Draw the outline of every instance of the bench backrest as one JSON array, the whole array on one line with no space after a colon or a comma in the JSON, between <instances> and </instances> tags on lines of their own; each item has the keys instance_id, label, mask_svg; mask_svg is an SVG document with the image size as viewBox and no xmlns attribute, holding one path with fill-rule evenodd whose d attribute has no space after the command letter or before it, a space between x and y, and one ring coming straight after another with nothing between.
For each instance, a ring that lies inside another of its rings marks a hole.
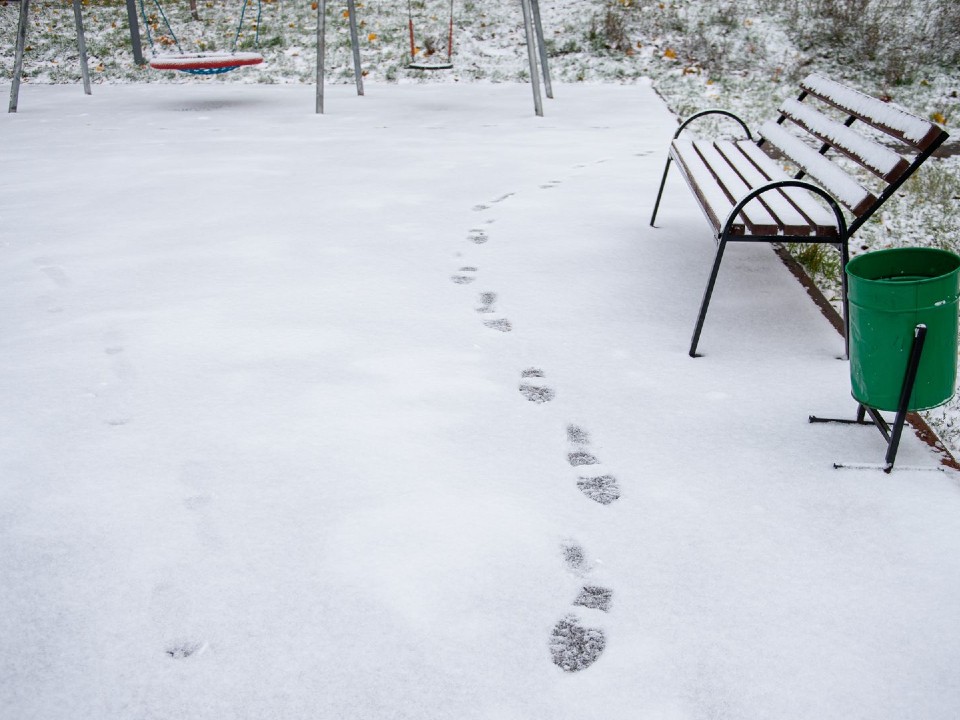
<instances>
[{"instance_id":1,"label":"bench backrest","mask_svg":"<svg viewBox=\"0 0 960 720\"><path fill-rule=\"evenodd\" d=\"M848 229L850 235L857 230L883 203L947 138L948 134L936 124L913 115L887 103L817 74L811 74L800 83L801 93L797 100L786 100L780 107L781 115L777 121L764 124L760 130L762 141L775 146L798 168L798 177L808 176L822 186L855 216ZM870 181L861 173L850 174L850 161L869 172ZM810 144L811 136L819 150Z\"/></svg>"}]
</instances>

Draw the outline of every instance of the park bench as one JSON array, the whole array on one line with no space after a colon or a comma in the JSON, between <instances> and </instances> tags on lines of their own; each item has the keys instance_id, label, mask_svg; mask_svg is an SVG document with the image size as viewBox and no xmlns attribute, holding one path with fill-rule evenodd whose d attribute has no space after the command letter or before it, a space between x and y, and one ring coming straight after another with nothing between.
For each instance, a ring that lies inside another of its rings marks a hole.
<instances>
[{"instance_id":1,"label":"park bench","mask_svg":"<svg viewBox=\"0 0 960 720\"><path fill-rule=\"evenodd\" d=\"M653 226L671 163L676 163L716 235L717 250L688 353L694 358L727 242L816 243L833 245L840 251L844 326L848 320L845 269L849 257L848 240L949 136L942 128L885 102L815 73L801 81L799 98L781 103L779 119L762 124L756 141L743 119L725 110L708 110L695 114L681 124L672 141L650 222ZM704 140L679 138L692 122L709 115L724 116L739 124L747 138L740 140Z\"/></svg>"}]
</instances>

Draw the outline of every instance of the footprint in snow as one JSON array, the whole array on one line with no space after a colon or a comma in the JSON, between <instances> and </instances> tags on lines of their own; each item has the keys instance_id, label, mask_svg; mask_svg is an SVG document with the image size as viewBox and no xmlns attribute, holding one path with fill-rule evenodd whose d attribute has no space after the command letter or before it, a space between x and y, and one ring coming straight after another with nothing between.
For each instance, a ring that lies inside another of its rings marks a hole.
<instances>
[{"instance_id":1,"label":"footprint in snow","mask_svg":"<svg viewBox=\"0 0 960 720\"><path fill-rule=\"evenodd\" d=\"M594 477L580 477L577 483L577 487L588 498L603 505L609 505L620 498L620 488L618 482L614 476L610 475L603 475Z\"/></svg>"},{"instance_id":2,"label":"footprint in snow","mask_svg":"<svg viewBox=\"0 0 960 720\"><path fill-rule=\"evenodd\" d=\"M486 203L481 203L472 207L473 211L480 212L490 209L491 206L502 202L513 196L516 193L510 192L496 198Z\"/></svg>"},{"instance_id":3,"label":"footprint in snow","mask_svg":"<svg viewBox=\"0 0 960 720\"><path fill-rule=\"evenodd\" d=\"M474 274L478 269L475 267L467 266L460 268L458 274L451 276L452 281L457 284L468 284L474 282L476 278Z\"/></svg>"},{"instance_id":4,"label":"footprint in snow","mask_svg":"<svg viewBox=\"0 0 960 720\"><path fill-rule=\"evenodd\" d=\"M50 279L53 283L62 288L68 286L70 283L68 276L62 268L54 263L53 258L45 257L39 257L34 259L34 263L39 267L40 271Z\"/></svg>"},{"instance_id":5,"label":"footprint in snow","mask_svg":"<svg viewBox=\"0 0 960 720\"><path fill-rule=\"evenodd\" d=\"M574 452L568 453L568 461L570 465L576 467L586 465L591 465L598 464L599 460L595 456L588 452L580 450Z\"/></svg>"},{"instance_id":6,"label":"footprint in snow","mask_svg":"<svg viewBox=\"0 0 960 720\"><path fill-rule=\"evenodd\" d=\"M608 505L619 499L621 495L620 486L615 476L608 474L594 476L580 476L577 483L578 489L588 498L602 505ZM571 467L580 467L600 464L599 458L586 450L590 440L590 434L580 426L570 424L567 428L567 440L575 449L566 456Z\"/></svg>"},{"instance_id":7,"label":"footprint in snow","mask_svg":"<svg viewBox=\"0 0 960 720\"><path fill-rule=\"evenodd\" d=\"M568 570L578 575L582 575L589 571L590 567L583 549L580 545L574 542L565 542L562 547L564 562Z\"/></svg>"},{"instance_id":8,"label":"footprint in snow","mask_svg":"<svg viewBox=\"0 0 960 720\"><path fill-rule=\"evenodd\" d=\"M590 438L589 433L581 427L571 424L569 424L566 431L568 442L576 446L584 446L589 444Z\"/></svg>"},{"instance_id":9,"label":"footprint in snow","mask_svg":"<svg viewBox=\"0 0 960 720\"><path fill-rule=\"evenodd\" d=\"M555 395L554 390L542 384L542 379L545 377L543 371L538 368L529 368L521 372L521 382L519 386L519 391L528 401L540 404L548 402L554 399Z\"/></svg>"},{"instance_id":10,"label":"footprint in snow","mask_svg":"<svg viewBox=\"0 0 960 720\"><path fill-rule=\"evenodd\" d=\"M484 325L489 328L497 330L501 332L509 332L513 330L512 325L508 319L493 319L489 320L485 320Z\"/></svg>"},{"instance_id":11,"label":"footprint in snow","mask_svg":"<svg viewBox=\"0 0 960 720\"><path fill-rule=\"evenodd\" d=\"M599 657L605 648L606 640L604 633L600 629L584 627L576 616L571 614L564 617L554 626L551 636L549 645L553 662L566 672L576 672L584 670L593 664Z\"/></svg>"},{"instance_id":12,"label":"footprint in snow","mask_svg":"<svg viewBox=\"0 0 960 720\"><path fill-rule=\"evenodd\" d=\"M494 304L497 298L496 293L490 292L484 292L479 295L480 306L475 310L479 313L490 313L494 312Z\"/></svg>"},{"instance_id":13,"label":"footprint in snow","mask_svg":"<svg viewBox=\"0 0 960 720\"><path fill-rule=\"evenodd\" d=\"M468 240L476 244L483 244L487 242L489 238L485 230L478 228L473 228L469 231Z\"/></svg>"},{"instance_id":14,"label":"footprint in snow","mask_svg":"<svg viewBox=\"0 0 960 720\"><path fill-rule=\"evenodd\" d=\"M207 649L208 644L204 642L188 641L184 641L171 644L164 652L172 658L178 660L201 655Z\"/></svg>"},{"instance_id":15,"label":"footprint in snow","mask_svg":"<svg viewBox=\"0 0 960 720\"><path fill-rule=\"evenodd\" d=\"M583 587L573 604L577 606L609 612L612 598L613 591L607 588L597 586L589 585Z\"/></svg>"}]
</instances>

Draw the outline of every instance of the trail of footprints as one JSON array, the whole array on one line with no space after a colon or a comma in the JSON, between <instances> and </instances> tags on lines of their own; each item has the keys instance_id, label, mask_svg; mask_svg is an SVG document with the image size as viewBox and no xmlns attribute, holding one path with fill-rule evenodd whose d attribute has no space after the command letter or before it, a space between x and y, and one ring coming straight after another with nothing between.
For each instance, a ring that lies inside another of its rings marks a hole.
<instances>
[{"instance_id":1,"label":"trail of footprints","mask_svg":"<svg viewBox=\"0 0 960 720\"><path fill-rule=\"evenodd\" d=\"M588 474L579 474L577 486L586 497L602 505L609 505L620 498L620 487L616 477L610 474L597 474L584 471ZM575 468L600 465L599 459L587 450L589 443L589 434L578 426L570 424L567 428L567 438L572 450L568 454L568 463Z\"/></svg>"},{"instance_id":2,"label":"trail of footprints","mask_svg":"<svg viewBox=\"0 0 960 720\"><path fill-rule=\"evenodd\" d=\"M579 611L566 614L554 625L549 642L549 649L553 662L564 671L571 673L584 670L590 666L599 658L606 646L606 636L602 629L588 626L582 617L590 614ZM593 611L609 612L612 599L612 590L598 585L584 584L573 602L574 606ZM592 572L592 566L587 560L583 548L577 543L570 541L561 546L567 570L582 579Z\"/></svg>"},{"instance_id":3,"label":"trail of footprints","mask_svg":"<svg viewBox=\"0 0 960 720\"><path fill-rule=\"evenodd\" d=\"M567 541L561 546L566 569L579 580L579 587L571 603L573 610L559 619L553 627L548 644L552 661L564 671L571 673L584 670L596 662L606 647L606 635L600 627L591 627L590 617L596 613L608 613L612 605L613 590L599 584L586 582L595 566L588 561L584 550L576 541ZM576 486L584 497L603 506L609 506L620 498L622 492L616 476L603 471L600 459L590 451L590 434L582 427L571 424L565 429L568 448L566 460L576 474ZM528 367L520 372L518 389L524 400L539 405L551 402L556 396L555 390L549 385L544 371L538 367ZM479 292L475 311L483 317L484 326L502 332L509 332L514 328L508 319L488 317L497 313L498 294L492 291ZM464 285L475 282L478 269L474 266L462 266L451 279L454 283ZM485 245L491 239L485 227L473 227L468 231L467 240L474 245ZM473 206L474 212L484 212L515 194L508 193L492 201ZM559 180L551 180L539 187L545 191L561 184Z\"/></svg>"},{"instance_id":4,"label":"trail of footprints","mask_svg":"<svg viewBox=\"0 0 960 720\"><path fill-rule=\"evenodd\" d=\"M475 309L478 314L488 315L496 312L497 293L490 291L480 292L478 298L478 305ZM476 280L477 266L461 266L451 279L455 284L464 285L472 283ZM510 320L506 318L493 318L487 317L482 320L484 326L493 330L506 333L513 331L513 326ZM473 244L482 245L488 242L489 236L487 230L481 227L474 227L469 230L467 238ZM510 193L491 202L495 203L501 202L514 194ZM473 207L475 211L488 208L487 204Z\"/></svg>"},{"instance_id":5,"label":"trail of footprints","mask_svg":"<svg viewBox=\"0 0 960 720\"><path fill-rule=\"evenodd\" d=\"M193 603L190 592L165 581L159 581L154 587L151 596L151 611L161 638L160 653L173 660L182 661L202 655L209 647L208 642L195 636L196 632L183 633L184 628L190 629ZM85 395L97 402L104 424L112 428L121 428L133 422L132 415L124 411L124 382L136 376L133 366L126 358L125 337L123 332L113 329L101 335L101 346L108 363ZM221 539L210 514L213 496L205 487L205 473L203 468L187 463L180 474L185 485L186 494L182 501L184 508L195 518L198 541L205 547L218 548ZM67 272L51 258L45 256L33 259L37 268L56 287L53 293L43 295L37 299L37 305L51 314L65 312L62 295L72 284Z\"/></svg>"}]
</instances>

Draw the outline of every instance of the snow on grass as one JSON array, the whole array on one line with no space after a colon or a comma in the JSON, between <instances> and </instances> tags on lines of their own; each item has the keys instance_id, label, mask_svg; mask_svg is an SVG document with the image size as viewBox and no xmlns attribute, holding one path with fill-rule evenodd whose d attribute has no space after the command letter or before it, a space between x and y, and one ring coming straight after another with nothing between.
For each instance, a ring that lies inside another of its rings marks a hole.
<instances>
[{"instance_id":1,"label":"snow on grass","mask_svg":"<svg viewBox=\"0 0 960 720\"><path fill-rule=\"evenodd\" d=\"M20 114L0 117L10 177L0 226L3 411L0 415L0 635L0 706L22 718L543 717L670 717L951 717L960 700L952 676L960 595L956 483L924 444L908 432L894 474L832 468L833 461L880 461L884 445L872 428L811 426L808 413L849 417L854 410L840 339L766 245L730 249L696 361L685 353L714 244L690 196L674 177L656 229L644 222L674 122L649 86L561 85L545 119L532 116L528 86L513 84L372 84L362 99L347 85L331 88L331 114L315 116L310 87L199 84L99 86L92 98L62 85L27 87ZM488 307L512 332L485 327Z\"/></svg>"}]
</instances>

